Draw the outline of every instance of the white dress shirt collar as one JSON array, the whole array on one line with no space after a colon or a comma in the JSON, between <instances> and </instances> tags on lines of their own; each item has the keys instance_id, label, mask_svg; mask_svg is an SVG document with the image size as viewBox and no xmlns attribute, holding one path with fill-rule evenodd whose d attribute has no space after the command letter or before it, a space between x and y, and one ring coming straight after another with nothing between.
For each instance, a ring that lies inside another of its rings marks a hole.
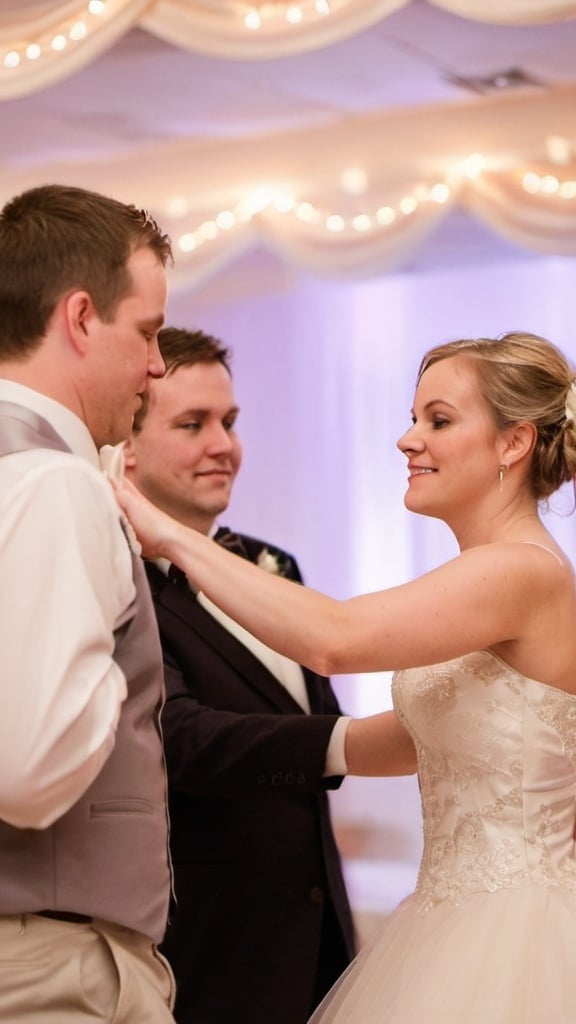
<instances>
[{"instance_id":1,"label":"white dress shirt collar","mask_svg":"<svg viewBox=\"0 0 576 1024\"><path fill-rule=\"evenodd\" d=\"M99 469L99 461L97 449L86 425L69 409L60 403L39 392L24 385L0 377L0 400L15 403L31 410L48 421L75 454L86 459Z\"/></svg>"},{"instance_id":2,"label":"white dress shirt collar","mask_svg":"<svg viewBox=\"0 0 576 1024\"><path fill-rule=\"evenodd\" d=\"M190 587L196 595L199 604L217 621L252 653L285 688L306 713L310 713L310 703L302 668L294 662L269 648L221 610L200 591L196 592L188 580ZM167 559L161 558L154 563L167 576L171 564Z\"/></svg>"}]
</instances>

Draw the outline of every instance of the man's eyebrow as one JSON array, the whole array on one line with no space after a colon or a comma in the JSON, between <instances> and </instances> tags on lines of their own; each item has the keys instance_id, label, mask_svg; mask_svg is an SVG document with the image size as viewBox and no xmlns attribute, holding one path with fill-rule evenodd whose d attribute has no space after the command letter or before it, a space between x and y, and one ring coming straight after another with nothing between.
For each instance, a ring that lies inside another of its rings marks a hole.
<instances>
[{"instance_id":1,"label":"man's eyebrow","mask_svg":"<svg viewBox=\"0 0 576 1024\"><path fill-rule=\"evenodd\" d=\"M211 408L195 407L191 406L179 412L175 418L179 418L183 416L191 416L189 415L204 416L208 415L213 411ZM240 406L233 406L226 410L223 416L237 415L240 411Z\"/></svg>"}]
</instances>

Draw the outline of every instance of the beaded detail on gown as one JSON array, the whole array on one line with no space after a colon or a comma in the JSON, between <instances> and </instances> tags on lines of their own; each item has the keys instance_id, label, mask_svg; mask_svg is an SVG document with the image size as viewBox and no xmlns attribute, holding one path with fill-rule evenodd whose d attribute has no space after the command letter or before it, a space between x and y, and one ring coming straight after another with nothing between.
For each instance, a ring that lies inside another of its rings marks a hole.
<instances>
[{"instance_id":1,"label":"beaded detail on gown","mask_svg":"<svg viewBox=\"0 0 576 1024\"><path fill-rule=\"evenodd\" d=\"M490 652L482 651L429 667L401 671L394 675L393 694L396 712L413 737L417 750L423 814L424 847L416 889L387 919L379 935L364 948L315 1013L310 1024L488 1024L576 1024L576 696L521 675Z\"/></svg>"}]
</instances>

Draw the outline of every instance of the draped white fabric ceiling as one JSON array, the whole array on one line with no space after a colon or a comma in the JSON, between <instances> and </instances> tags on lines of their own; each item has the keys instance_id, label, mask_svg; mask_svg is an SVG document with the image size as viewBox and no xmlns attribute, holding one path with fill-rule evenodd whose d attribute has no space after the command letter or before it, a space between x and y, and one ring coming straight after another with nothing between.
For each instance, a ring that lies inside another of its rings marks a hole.
<instances>
[{"instance_id":1,"label":"draped white fabric ceiling","mask_svg":"<svg viewBox=\"0 0 576 1024\"><path fill-rule=\"evenodd\" d=\"M40 181L57 180L81 184L148 205L171 234L177 251L176 279L185 284L200 281L241 250L260 240L294 263L323 275L367 276L399 265L459 205L502 237L534 251L576 256L576 61L569 73L509 92L463 98L465 93L449 95L449 102L378 107L330 109L276 131L211 133L208 120L200 131L163 136L161 118L154 139L133 137L109 152L61 160L57 137L49 159L34 157L34 136L26 144L26 158L15 159L4 129L0 199ZM147 34L175 55L189 50L190 69L217 59L234 70L258 63L268 69L320 51L343 54L342 46L370 26L399 25L400 11L436 18L445 29L444 47L449 51L451 29L462 31L462 22L499 25L499 68L513 66L518 38L509 26L531 26L532 63L539 46L546 48L546 27L566 20L576 58L576 0L304 0L282 3L241 0L71 0L52 2L1 0L0 5L0 130L26 116L39 93L53 99L67 89L68 96L136 31L133 58ZM361 69L336 68L339 93L356 90ZM123 99L122 88L106 105L111 121ZM154 82L160 109L164 81ZM82 119L82 89L75 121ZM406 52L411 42L409 33L401 41ZM191 86L202 85L202 70ZM382 64L382 77L392 72Z\"/></svg>"}]
</instances>

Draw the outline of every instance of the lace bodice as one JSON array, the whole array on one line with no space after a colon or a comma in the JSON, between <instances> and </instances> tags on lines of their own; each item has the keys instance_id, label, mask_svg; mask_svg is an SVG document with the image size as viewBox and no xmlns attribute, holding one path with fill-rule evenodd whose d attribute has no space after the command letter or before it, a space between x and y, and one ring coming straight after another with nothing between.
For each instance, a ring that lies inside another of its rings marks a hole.
<instances>
[{"instance_id":1,"label":"lace bodice","mask_svg":"<svg viewBox=\"0 0 576 1024\"><path fill-rule=\"evenodd\" d=\"M441 664L396 672L393 683L394 704L400 718L413 737L417 748L424 823L424 850L416 889L424 911L441 901L457 902L468 893L529 885L576 887L576 856L574 834L576 815L576 696L525 677L485 650Z\"/></svg>"}]
</instances>

